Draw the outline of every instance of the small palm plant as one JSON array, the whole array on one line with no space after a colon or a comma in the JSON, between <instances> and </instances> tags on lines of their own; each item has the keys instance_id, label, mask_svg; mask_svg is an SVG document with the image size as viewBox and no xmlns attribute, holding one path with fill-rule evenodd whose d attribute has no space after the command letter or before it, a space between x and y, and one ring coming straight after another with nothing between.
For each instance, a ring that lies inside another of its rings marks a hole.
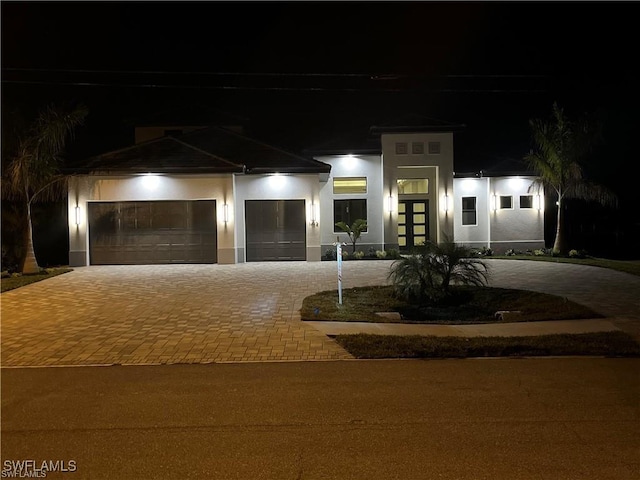
<instances>
[{"instance_id":1,"label":"small palm plant","mask_svg":"<svg viewBox=\"0 0 640 480\"><path fill-rule=\"evenodd\" d=\"M363 219L356 219L351 226L350 226L344 222L338 222L334 225L339 228L347 234L352 243L352 253L355 254L356 248L356 244L362 233L367 230L367 221Z\"/></svg>"},{"instance_id":2,"label":"small palm plant","mask_svg":"<svg viewBox=\"0 0 640 480\"><path fill-rule=\"evenodd\" d=\"M451 295L451 286L455 284L464 285L482 286L486 285L489 272L486 263L479 259L473 257L473 253L471 248L459 245L446 238L441 244L430 242L417 248L412 254L395 261L390 268L389 278L394 286L396 294L412 302L424 303L431 302L438 302Z\"/></svg>"}]
</instances>

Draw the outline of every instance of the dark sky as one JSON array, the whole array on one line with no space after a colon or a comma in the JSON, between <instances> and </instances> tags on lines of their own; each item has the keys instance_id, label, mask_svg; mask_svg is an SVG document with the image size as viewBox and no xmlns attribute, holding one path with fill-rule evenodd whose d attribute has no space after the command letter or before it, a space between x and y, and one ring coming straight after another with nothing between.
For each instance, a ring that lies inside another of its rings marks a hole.
<instances>
[{"instance_id":1,"label":"dark sky","mask_svg":"<svg viewBox=\"0 0 640 480\"><path fill-rule=\"evenodd\" d=\"M250 118L252 134L294 149L312 146L356 125L382 123L410 113L467 125L456 141L456 164L482 167L509 157L521 157L529 148L528 118L547 116L555 100L572 116L587 111L603 117L612 154L611 164L619 168L638 168L631 142L638 128L637 20L640 9L636 2L446 2L281 2L107 2L2 2L2 76L3 122L15 104L36 107L50 101L83 101L92 113L78 141L89 154L126 145L130 139L125 120L179 105L197 105L213 107Z\"/></svg>"}]
</instances>

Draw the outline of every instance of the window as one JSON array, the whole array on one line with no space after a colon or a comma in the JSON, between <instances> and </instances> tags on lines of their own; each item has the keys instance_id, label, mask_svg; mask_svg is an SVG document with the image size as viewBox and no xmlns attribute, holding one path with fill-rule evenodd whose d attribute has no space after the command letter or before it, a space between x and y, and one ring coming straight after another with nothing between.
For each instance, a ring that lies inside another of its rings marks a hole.
<instances>
[{"instance_id":1,"label":"window","mask_svg":"<svg viewBox=\"0 0 640 480\"><path fill-rule=\"evenodd\" d=\"M424 143L422 142L412 142L412 154L424 154Z\"/></svg>"},{"instance_id":2,"label":"window","mask_svg":"<svg viewBox=\"0 0 640 480\"><path fill-rule=\"evenodd\" d=\"M428 194L428 179L398 179L397 182L398 190L398 194Z\"/></svg>"},{"instance_id":3,"label":"window","mask_svg":"<svg viewBox=\"0 0 640 480\"><path fill-rule=\"evenodd\" d=\"M344 222L349 225L352 225L355 220L360 219L367 220L367 210L366 199L351 199L349 200L334 200L334 232L339 232L340 230L335 227L335 223Z\"/></svg>"},{"instance_id":4,"label":"window","mask_svg":"<svg viewBox=\"0 0 640 480\"><path fill-rule=\"evenodd\" d=\"M396 142L395 147L396 152L395 153L400 155L401 154L403 155L408 153L408 146L406 142Z\"/></svg>"},{"instance_id":5,"label":"window","mask_svg":"<svg viewBox=\"0 0 640 480\"><path fill-rule=\"evenodd\" d=\"M500 196L500 209L512 209L513 207L513 201L512 196Z\"/></svg>"},{"instance_id":6,"label":"window","mask_svg":"<svg viewBox=\"0 0 640 480\"><path fill-rule=\"evenodd\" d=\"M476 197L462 197L462 225L477 225Z\"/></svg>"},{"instance_id":7,"label":"window","mask_svg":"<svg viewBox=\"0 0 640 480\"><path fill-rule=\"evenodd\" d=\"M523 209L532 209L533 207L533 195L523 195L525 196L520 196L520 208Z\"/></svg>"},{"instance_id":8,"label":"window","mask_svg":"<svg viewBox=\"0 0 640 480\"><path fill-rule=\"evenodd\" d=\"M439 154L441 153L440 142L428 142L428 153L431 154Z\"/></svg>"},{"instance_id":9,"label":"window","mask_svg":"<svg viewBox=\"0 0 640 480\"><path fill-rule=\"evenodd\" d=\"M367 193L367 177L339 177L333 179L333 194L352 194Z\"/></svg>"}]
</instances>

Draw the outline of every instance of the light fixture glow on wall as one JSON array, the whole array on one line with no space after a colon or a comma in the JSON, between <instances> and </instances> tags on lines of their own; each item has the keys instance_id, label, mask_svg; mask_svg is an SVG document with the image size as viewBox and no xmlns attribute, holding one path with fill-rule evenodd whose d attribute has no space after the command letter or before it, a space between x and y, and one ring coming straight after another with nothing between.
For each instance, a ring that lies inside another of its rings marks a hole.
<instances>
[{"instance_id":1,"label":"light fixture glow on wall","mask_svg":"<svg viewBox=\"0 0 640 480\"><path fill-rule=\"evenodd\" d=\"M229 220L229 213L228 204L225 203L223 206L223 219L224 223L227 223Z\"/></svg>"},{"instance_id":2,"label":"light fixture glow on wall","mask_svg":"<svg viewBox=\"0 0 640 480\"><path fill-rule=\"evenodd\" d=\"M75 224L76 226L80 225L80 208L81 207L77 206L75 208Z\"/></svg>"},{"instance_id":3,"label":"light fixture glow on wall","mask_svg":"<svg viewBox=\"0 0 640 480\"><path fill-rule=\"evenodd\" d=\"M151 191L155 191L160 185L161 180L159 175L151 173L142 176L142 184L144 188Z\"/></svg>"},{"instance_id":4,"label":"light fixture glow on wall","mask_svg":"<svg viewBox=\"0 0 640 480\"><path fill-rule=\"evenodd\" d=\"M497 209L497 197L496 195L492 195L491 198L491 210L496 211Z\"/></svg>"},{"instance_id":5,"label":"light fixture glow on wall","mask_svg":"<svg viewBox=\"0 0 640 480\"><path fill-rule=\"evenodd\" d=\"M393 213L394 211L394 199L392 195L389 195L388 200L388 209L389 213Z\"/></svg>"},{"instance_id":6,"label":"light fixture glow on wall","mask_svg":"<svg viewBox=\"0 0 640 480\"><path fill-rule=\"evenodd\" d=\"M319 224L318 220L319 216L319 208L318 204L312 203L311 206L310 214L311 218L310 225L312 226L316 226L316 228Z\"/></svg>"},{"instance_id":7,"label":"light fixture glow on wall","mask_svg":"<svg viewBox=\"0 0 640 480\"><path fill-rule=\"evenodd\" d=\"M538 194L534 196L534 208L538 209L536 210L541 210L542 208L541 195Z\"/></svg>"},{"instance_id":8,"label":"light fixture glow on wall","mask_svg":"<svg viewBox=\"0 0 640 480\"><path fill-rule=\"evenodd\" d=\"M449 212L451 209L451 199L449 195L445 195L445 212Z\"/></svg>"}]
</instances>

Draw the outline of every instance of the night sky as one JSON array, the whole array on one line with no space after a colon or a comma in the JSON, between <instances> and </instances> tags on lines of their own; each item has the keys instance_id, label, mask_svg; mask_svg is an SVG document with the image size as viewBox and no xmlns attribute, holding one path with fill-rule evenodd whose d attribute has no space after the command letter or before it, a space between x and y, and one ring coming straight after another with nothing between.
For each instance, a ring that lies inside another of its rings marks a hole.
<instances>
[{"instance_id":1,"label":"night sky","mask_svg":"<svg viewBox=\"0 0 640 480\"><path fill-rule=\"evenodd\" d=\"M132 123L177 106L189 109L213 108L249 119L249 134L297 152L323 143L353 128L391 122L410 113L467 126L455 139L455 170L480 170L510 159L520 159L530 148L529 118L548 116L556 100L572 118L586 111L603 120L606 143L591 169L598 180L622 192L629 175L640 173L634 139L638 131L637 21L640 4L633 2L407 2L174 2L41 2L2 2L2 86L3 128L13 122L14 111L29 112L48 102L83 102L91 108L87 125L79 130L70 156L83 157L132 144Z\"/></svg>"}]
</instances>

